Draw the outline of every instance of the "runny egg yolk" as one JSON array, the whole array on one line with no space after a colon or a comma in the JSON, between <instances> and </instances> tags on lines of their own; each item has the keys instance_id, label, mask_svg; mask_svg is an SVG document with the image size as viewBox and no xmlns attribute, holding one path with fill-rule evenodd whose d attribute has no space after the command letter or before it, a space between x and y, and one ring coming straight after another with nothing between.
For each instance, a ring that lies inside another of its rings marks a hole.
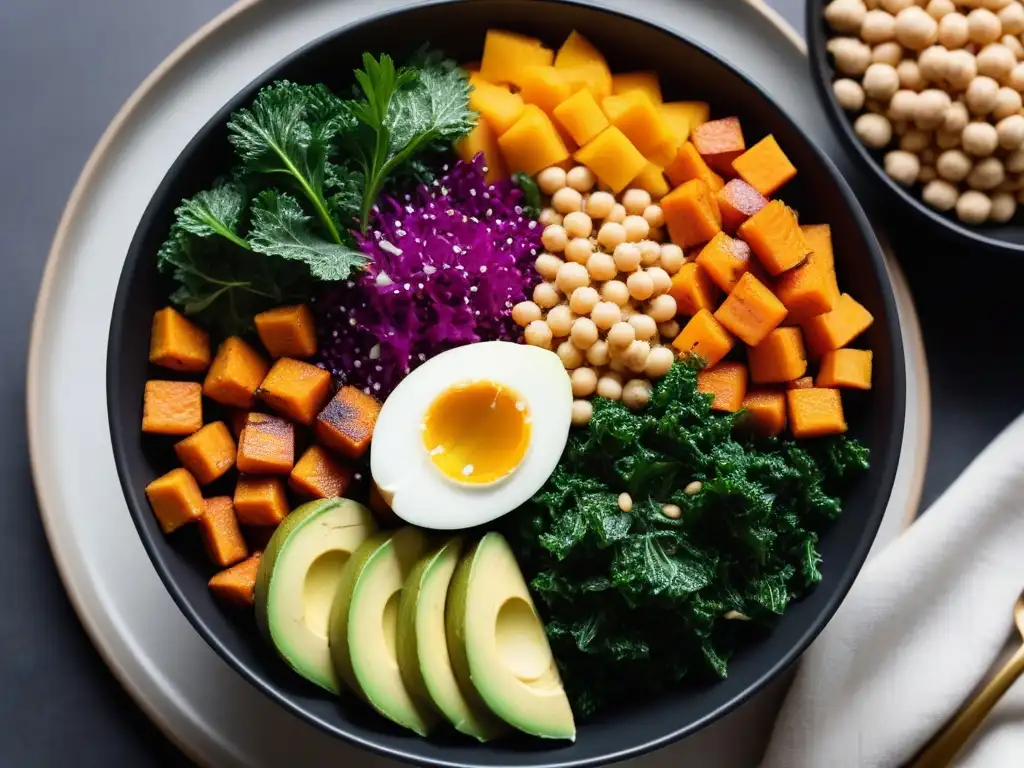
<instances>
[{"instance_id":1,"label":"runny egg yolk","mask_svg":"<svg viewBox=\"0 0 1024 768\"><path fill-rule=\"evenodd\" d=\"M424 445L433 464L447 478L461 484L488 484L504 478L513 472L525 456L531 438L531 417L525 401L513 390L494 381L480 380L452 385L433 400L427 410L422 426Z\"/></svg>"}]
</instances>

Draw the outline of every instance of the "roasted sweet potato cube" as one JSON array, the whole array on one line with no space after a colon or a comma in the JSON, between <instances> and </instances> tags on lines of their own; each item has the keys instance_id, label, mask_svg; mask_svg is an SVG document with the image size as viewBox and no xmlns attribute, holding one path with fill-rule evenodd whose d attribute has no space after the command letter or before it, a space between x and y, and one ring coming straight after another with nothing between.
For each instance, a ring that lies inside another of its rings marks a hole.
<instances>
[{"instance_id":1,"label":"roasted sweet potato cube","mask_svg":"<svg viewBox=\"0 0 1024 768\"><path fill-rule=\"evenodd\" d=\"M815 316L829 312L838 305L840 294L835 271L829 224L801 226L801 231L811 251L804 263L780 275L774 285L775 293L788 309L786 324L799 324Z\"/></svg>"},{"instance_id":2,"label":"roasted sweet potato cube","mask_svg":"<svg viewBox=\"0 0 1024 768\"><path fill-rule=\"evenodd\" d=\"M174 370L185 372L203 372L209 366L211 358L210 344L208 334L171 307L166 307L154 313L151 335L149 359L154 364Z\"/></svg>"},{"instance_id":3,"label":"roasted sweet potato cube","mask_svg":"<svg viewBox=\"0 0 1024 768\"><path fill-rule=\"evenodd\" d=\"M724 180L710 168L691 142L684 142L678 151L673 161L665 167L665 172L672 184L680 185L692 180L698 179L706 183L713 192L720 190L724 185Z\"/></svg>"},{"instance_id":4,"label":"roasted sweet potato cube","mask_svg":"<svg viewBox=\"0 0 1024 768\"><path fill-rule=\"evenodd\" d=\"M716 197L722 217L723 227L727 232L734 233L750 217L766 206L770 201L746 182L740 179L733 179L728 182L716 193Z\"/></svg>"},{"instance_id":5,"label":"roasted sweet potato cube","mask_svg":"<svg viewBox=\"0 0 1024 768\"><path fill-rule=\"evenodd\" d=\"M221 344L203 384L203 393L212 400L227 406L246 409L252 407L255 401L255 392L267 374L269 366L263 356L239 337L230 337Z\"/></svg>"},{"instance_id":6,"label":"roasted sweet potato cube","mask_svg":"<svg viewBox=\"0 0 1024 768\"><path fill-rule=\"evenodd\" d=\"M844 433L847 429L839 389L817 388L809 389L789 389L787 393L790 431L795 438L809 438Z\"/></svg>"},{"instance_id":7,"label":"roasted sweet potato cube","mask_svg":"<svg viewBox=\"0 0 1024 768\"><path fill-rule=\"evenodd\" d=\"M732 161L744 153L746 146L739 119L735 117L728 117L720 119L708 121L694 129L691 134L691 142L710 167L721 173L733 175Z\"/></svg>"},{"instance_id":8,"label":"roasted sweet potato cube","mask_svg":"<svg viewBox=\"0 0 1024 768\"><path fill-rule=\"evenodd\" d=\"M715 366L734 346L734 338L715 319L708 309L702 309L692 317L674 341L673 345L683 357L693 355L704 359L706 367Z\"/></svg>"},{"instance_id":9,"label":"roasted sweet potato cube","mask_svg":"<svg viewBox=\"0 0 1024 768\"><path fill-rule=\"evenodd\" d=\"M483 81L478 78L474 78L470 81L473 86L469 102L470 108L478 112L480 116L493 130L496 138L512 127L522 114L524 107L524 101L520 94L512 92L508 86L494 84Z\"/></svg>"},{"instance_id":10,"label":"roasted sweet potato cube","mask_svg":"<svg viewBox=\"0 0 1024 768\"><path fill-rule=\"evenodd\" d=\"M248 555L248 549L240 528L233 506L231 497L223 496L205 499L205 510L199 521L199 527L204 547L212 562L221 567L229 566L244 560Z\"/></svg>"},{"instance_id":11,"label":"roasted sweet potato cube","mask_svg":"<svg viewBox=\"0 0 1024 768\"><path fill-rule=\"evenodd\" d=\"M768 135L733 161L732 167L736 174L764 196L770 196L795 176L797 171L778 144L773 135Z\"/></svg>"},{"instance_id":12,"label":"roasted sweet potato cube","mask_svg":"<svg viewBox=\"0 0 1024 768\"><path fill-rule=\"evenodd\" d=\"M248 415L246 425L239 440L236 464L240 472L248 474L273 474L286 475L290 473L294 463L294 449L295 437L293 424L279 417L253 412Z\"/></svg>"},{"instance_id":13,"label":"roasted sweet potato cube","mask_svg":"<svg viewBox=\"0 0 1024 768\"><path fill-rule=\"evenodd\" d=\"M671 241L685 249L711 240L721 229L721 216L717 202L711 188L698 178L684 183L672 191L662 199L661 205Z\"/></svg>"},{"instance_id":14,"label":"roasted sweet potato cube","mask_svg":"<svg viewBox=\"0 0 1024 768\"><path fill-rule=\"evenodd\" d=\"M548 115L536 105L529 104L524 106L521 115L513 125L499 136L498 143L510 172L522 172L533 175L550 166L569 158L570 150Z\"/></svg>"},{"instance_id":15,"label":"roasted sweet potato cube","mask_svg":"<svg viewBox=\"0 0 1024 768\"><path fill-rule=\"evenodd\" d=\"M739 227L738 233L741 238L748 242L762 264L771 276L777 276L803 262L811 251L799 226L795 212L781 201L773 200Z\"/></svg>"},{"instance_id":16,"label":"roasted sweet potato cube","mask_svg":"<svg viewBox=\"0 0 1024 768\"><path fill-rule=\"evenodd\" d=\"M218 598L227 603L243 607L253 607L255 585L262 553L256 552L245 560L214 575L208 582L209 589Z\"/></svg>"},{"instance_id":17,"label":"roasted sweet potato cube","mask_svg":"<svg viewBox=\"0 0 1024 768\"><path fill-rule=\"evenodd\" d=\"M816 383L818 387L831 388L847 388L867 390L871 389L872 354L871 350L862 350L845 348L826 352L821 361Z\"/></svg>"},{"instance_id":18,"label":"roasted sweet potato cube","mask_svg":"<svg viewBox=\"0 0 1024 768\"><path fill-rule=\"evenodd\" d=\"M648 161L620 129L612 125L604 130L575 153L574 157L577 162L586 166L594 173L602 184L606 185L616 194L621 191L644 170Z\"/></svg>"},{"instance_id":19,"label":"roasted sweet potato cube","mask_svg":"<svg viewBox=\"0 0 1024 768\"><path fill-rule=\"evenodd\" d=\"M744 273L751 271L758 276L759 266L748 244L743 241L731 237L723 232L719 232L701 250L695 261L716 285L726 293L731 292Z\"/></svg>"},{"instance_id":20,"label":"roasted sweet potato cube","mask_svg":"<svg viewBox=\"0 0 1024 768\"><path fill-rule=\"evenodd\" d=\"M480 73L488 81L494 83L510 83L518 87L522 85L524 72L531 66L551 65L555 56L554 51L543 47L540 40L512 32L492 28L486 32L480 68Z\"/></svg>"},{"instance_id":21,"label":"roasted sweet potato cube","mask_svg":"<svg viewBox=\"0 0 1024 768\"><path fill-rule=\"evenodd\" d=\"M819 357L828 351L846 346L873 323L873 317L870 312L848 294L842 294L836 306L832 311L812 317L803 324L804 335L808 351L813 357Z\"/></svg>"},{"instance_id":22,"label":"roasted sweet potato cube","mask_svg":"<svg viewBox=\"0 0 1024 768\"><path fill-rule=\"evenodd\" d=\"M243 475L238 479L233 500L235 512L240 522L246 525L259 526L277 526L290 512L283 479L276 477L256 477Z\"/></svg>"},{"instance_id":23,"label":"roasted sweet potato cube","mask_svg":"<svg viewBox=\"0 0 1024 768\"><path fill-rule=\"evenodd\" d=\"M671 163L675 158L679 144L678 135L662 115L659 104L653 101L645 91L634 89L605 98L601 103L602 108L610 123L621 131L640 152L649 160L662 167Z\"/></svg>"},{"instance_id":24,"label":"roasted sweet potato cube","mask_svg":"<svg viewBox=\"0 0 1024 768\"><path fill-rule=\"evenodd\" d=\"M538 105L547 115L552 115L554 109L573 94L570 79L566 77L565 69L557 69L552 65L545 66L533 66L526 68L523 74L520 89L520 93L525 103Z\"/></svg>"},{"instance_id":25,"label":"roasted sweet potato cube","mask_svg":"<svg viewBox=\"0 0 1024 768\"><path fill-rule=\"evenodd\" d=\"M306 304L279 307L255 315L254 323L261 342L271 357L309 358L315 356L317 349L317 341L315 319L311 310Z\"/></svg>"},{"instance_id":26,"label":"roasted sweet potato cube","mask_svg":"<svg viewBox=\"0 0 1024 768\"><path fill-rule=\"evenodd\" d=\"M357 459L364 455L370 444L377 417L381 408L381 403L372 396L355 387L344 385L318 415L314 428L316 439L325 446L352 459Z\"/></svg>"},{"instance_id":27,"label":"roasted sweet potato cube","mask_svg":"<svg viewBox=\"0 0 1024 768\"><path fill-rule=\"evenodd\" d=\"M748 362L752 381L759 384L774 383L782 383L800 378L806 373L807 367L806 353L800 329L795 327L784 327L773 330L755 347L749 347L747 353Z\"/></svg>"},{"instance_id":28,"label":"roasted sweet potato cube","mask_svg":"<svg viewBox=\"0 0 1024 768\"><path fill-rule=\"evenodd\" d=\"M786 314L786 310L784 306L767 287L750 272L746 272L740 279L733 290L715 313L715 317L725 328L745 342L748 346L755 347L773 330L780 325Z\"/></svg>"},{"instance_id":29,"label":"roasted sweet potato cube","mask_svg":"<svg viewBox=\"0 0 1024 768\"><path fill-rule=\"evenodd\" d=\"M200 518L205 509L201 492L195 479L186 469L176 468L148 484L145 491L155 515L164 533L170 533L184 525Z\"/></svg>"},{"instance_id":30,"label":"roasted sweet potato cube","mask_svg":"<svg viewBox=\"0 0 1024 768\"><path fill-rule=\"evenodd\" d=\"M713 310L718 293L717 289L703 268L695 261L684 263L679 270L672 278L669 293L676 301L678 314L692 317L702 310Z\"/></svg>"},{"instance_id":31,"label":"roasted sweet potato cube","mask_svg":"<svg viewBox=\"0 0 1024 768\"><path fill-rule=\"evenodd\" d=\"M747 388L747 369L742 363L734 362L722 362L715 366L704 369L698 373L697 382L697 389L702 392L714 395L714 399L711 406L712 410L735 412L739 410L745 397Z\"/></svg>"},{"instance_id":32,"label":"roasted sweet potato cube","mask_svg":"<svg viewBox=\"0 0 1024 768\"><path fill-rule=\"evenodd\" d=\"M318 445L311 445L298 461L290 474L289 485L293 491L302 496L315 499L320 498L341 497L345 495L351 485L353 477L353 471L350 467L341 465L333 459L324 448Z\"/></svg>"},{"instance_id":33,"label":"roasted sweet potato cube","mask_svg":"<svg viewBox=\"0 0 1024 768\"><path fill-rule=\"evenodd\" d=\"M259 387L257 394L260 398L274 409L291 419L302 424L311 424L330 395L331 385L331 377L329 372L315 365L290 358L282 358L277 360Z\"/></svg>"},{"instance_id":34,"label":"roasted sweet potato cube","mask_svg":"<svg viewBox=\"0 0 1024 768\"><path fill-rule=\"evenodd\" d=\"M219 421L207 425L175 445L175 452L185 468L189 470L200 484L205 485L210 483L222 476L234 466L237 450L235 442L225 424Z\"/></svg>"},{"instance_id":35,"label":"roasted sweet potato cube","mask_svg":"<svg viewBox=\"0 0 1024 768\"><path fill-rule=\"evenodd\" d=\"M787 422L787 406L785 393L781 390L769 388L749 389L742 402L742 408L746 410L745 422L758 434L764 436L775 436L779 434L785 429Z\"/></svg>"},{"instance_id":36,"label":"roasted sweet potato cube","mask_svg":"<svg viewBox=\"0 0 1024 768\"><path fill-rule=\"evenodd\" d=\"M202 427L202 388L198 383L173 381L151 380L146 382L144 389L142 432L152 434L175 435L189 435Z\"/></svg>"}]
</instances>

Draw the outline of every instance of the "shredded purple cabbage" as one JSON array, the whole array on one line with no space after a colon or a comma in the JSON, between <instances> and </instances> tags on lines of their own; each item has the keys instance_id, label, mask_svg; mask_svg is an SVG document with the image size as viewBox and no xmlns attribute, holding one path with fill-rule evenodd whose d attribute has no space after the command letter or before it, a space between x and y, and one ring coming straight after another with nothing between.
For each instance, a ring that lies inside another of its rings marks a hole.
<instances>
[{"instance_id":1,"label":"shredded purple cabbage","mask_svg":"<svg viewBox=\"0 0 1024 768\"><path fill-rule=\"evenodd\" d=\"M522 332L511 319L510 309L529 295L538 278L532 265L541 249L539 224L522 213L520 189L509 181L487 185L482 154L469 163L459 161L429 186L422 185L403 200L381 198L368 236L360 239L360 247L370 258L369 270L358 279L329 288L313 299L321 338L319 362L339 380L384 399L411 370L431 357L450 348L485 340L519 340Z\"/></svg>"}]
</instances>

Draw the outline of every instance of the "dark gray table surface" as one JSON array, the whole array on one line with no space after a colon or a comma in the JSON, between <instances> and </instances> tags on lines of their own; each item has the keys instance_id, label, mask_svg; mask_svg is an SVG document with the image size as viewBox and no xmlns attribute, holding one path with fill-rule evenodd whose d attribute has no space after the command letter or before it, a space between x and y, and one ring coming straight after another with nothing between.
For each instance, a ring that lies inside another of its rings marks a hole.
<instances>
[{"instance_id":1,"label":"dark gray table surface","mask_svg":"<svg viewBox=\"0 0 1024 768\"><path fill-rule=\"evenodd\" d=\"M0 488L4 488L4 528L0 540L0 581L6 606L0 613L0 766L182 766L188 764L135 707L92 648L64 594L40 525L30 478L24 422L24 371L31 315L48 245L69 191L94 144L113 115L139 82L185 37L229 4L231 0L6 0L0 4L0 91L6 98L0 121L0 286L0 358L6 362L6 375L0 379L0 423L6 424L0 445ZM1021 329L1019 287L1024 284L1024 263L989 263L901 229L899 221L889 225L911 284L923 326L932 379L933 432L923 505L927 506L1020 409L1024 387L1024 359L996 338ZM790 22L802 30L803 10L801 0L772 0Z\"/></svg>"}]
</instances>

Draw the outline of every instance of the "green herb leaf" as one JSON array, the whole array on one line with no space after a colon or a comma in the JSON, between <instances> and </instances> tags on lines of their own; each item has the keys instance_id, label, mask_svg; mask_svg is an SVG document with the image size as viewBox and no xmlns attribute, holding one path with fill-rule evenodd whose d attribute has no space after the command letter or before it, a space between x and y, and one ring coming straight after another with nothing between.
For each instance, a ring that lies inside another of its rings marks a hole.
<instances>
[{"instance_id":1,"label":"green herb leaf","mask_svg":"<svg viewBox=\"0 0 1024 768\"><path fill-rule=\"evenodd\" d=\"M192 198L183 201L175 211L178 226L184 231L200 237L220 236L245 249L250 249L248 242L237 233L244 209L247 202L243 185L237 182L224 182L216 185L212 189L200 192Z\"/></svg>"}]
</instances>

